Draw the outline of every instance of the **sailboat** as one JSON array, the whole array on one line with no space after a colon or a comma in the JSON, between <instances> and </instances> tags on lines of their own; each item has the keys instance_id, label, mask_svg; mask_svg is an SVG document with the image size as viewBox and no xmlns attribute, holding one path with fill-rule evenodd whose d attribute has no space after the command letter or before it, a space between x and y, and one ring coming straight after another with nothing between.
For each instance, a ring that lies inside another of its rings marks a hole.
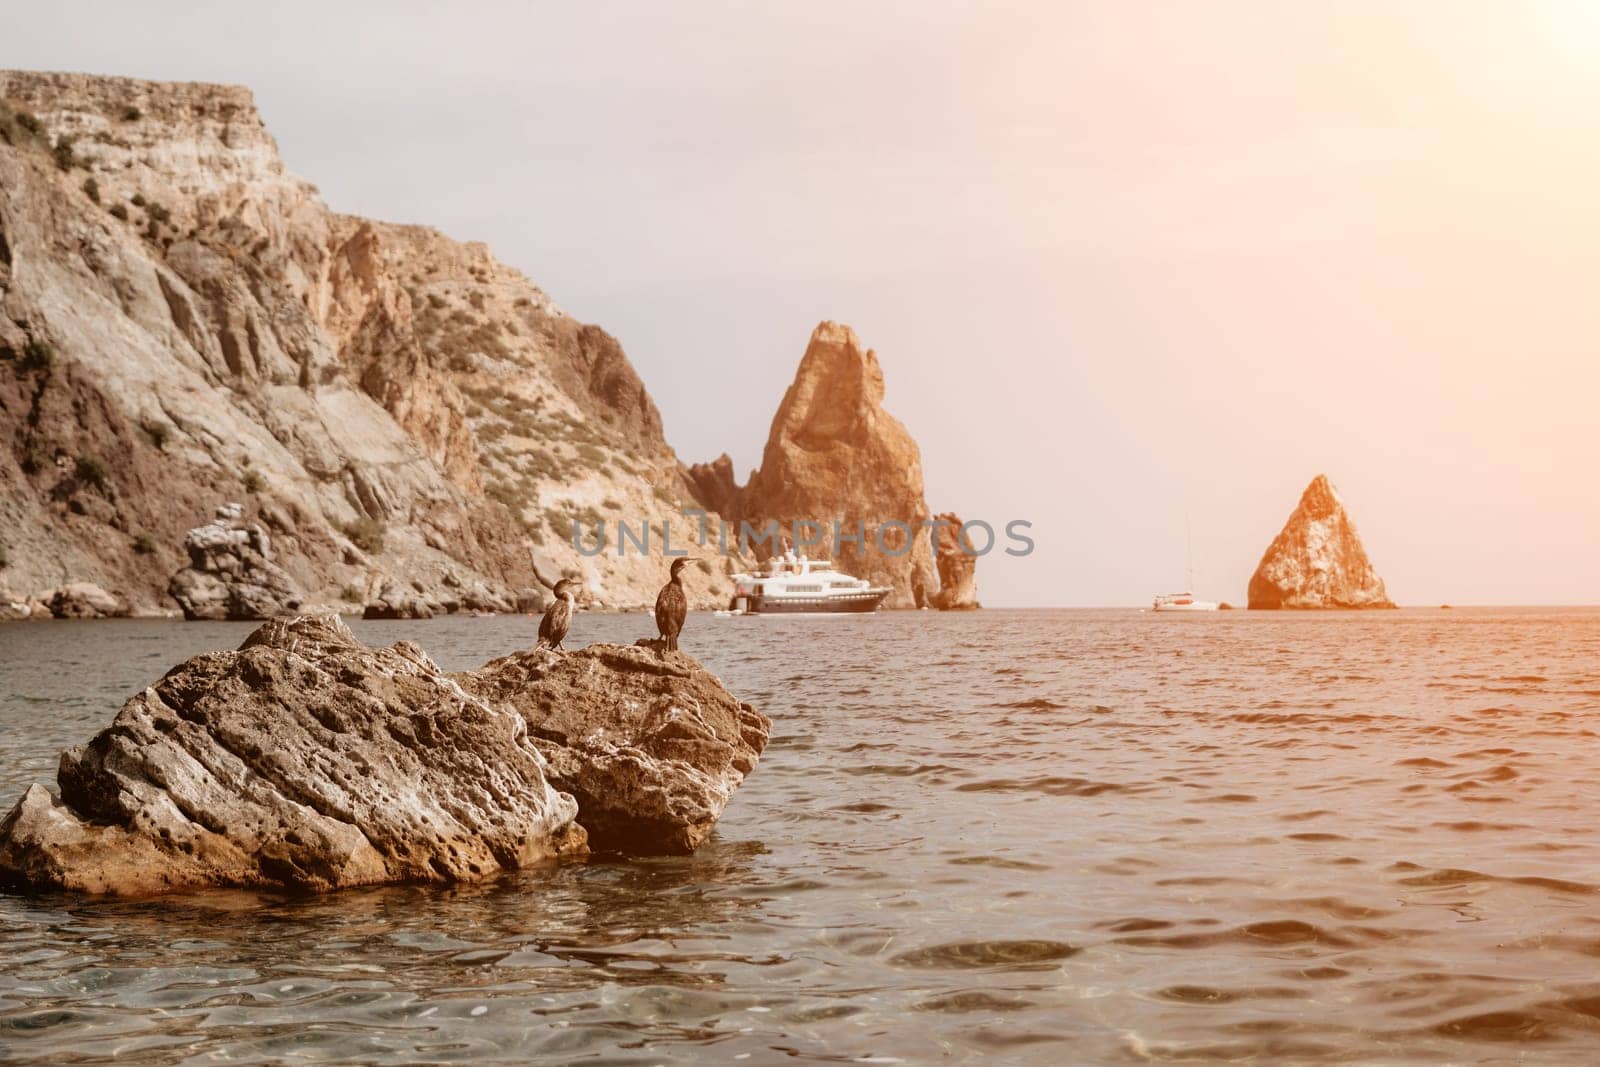
<instances>
[{"instance_id":1,"label":"sailboat","mask_svg":"<svg viewBox=\"0 0 1600 1067\"><path fill-rule=\"evenodd\" d=\"M1176 593L1157 594L1154 599L1151 610L1158 612L1172 612L1217 611L1219 607L1218 603L1198 600L1188 591ZM1192 535L1188 516L1186 512L1187 574L1189 588L1193 587Z\"/></svg>"}]
</instances>

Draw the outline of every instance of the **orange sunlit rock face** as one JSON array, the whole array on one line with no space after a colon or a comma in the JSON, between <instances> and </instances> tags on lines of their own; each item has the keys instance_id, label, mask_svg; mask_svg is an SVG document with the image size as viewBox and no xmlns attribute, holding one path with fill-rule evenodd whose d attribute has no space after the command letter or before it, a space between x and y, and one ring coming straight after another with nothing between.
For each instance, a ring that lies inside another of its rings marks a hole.
<instances>
[{"instance_id":1,"label":"orange sunlit rock face","mask_svg":"<svg viewBox=\"0 0 1600 1067\"><path fill-rule=\"evenodd\" d=\"M874 351L865 347L850 326L825 320L814 329L795 377L774 417L760 468L742 490L732 484L731 465L722 460L693 468L690 474L705 495L724 504L730 515L759 525L774 519L787 530L793 522L839 523L847 533L864 528L863 543L843 542L835 553L830 529L826 544L808 549L812 556L835 555L840 570L893 589L883 606L900 609L925 605L939 587L929 538L920 525L930 515L925 496L920 450L905 426L883 408L884 376ZM878 549L878 527L889 522L904 522L915 535L907 549L902 529L890 526L882 530L888 551Z\"/></svg>"},{"instance_id":2,"label":"orange sunlit rock face","mask_svg":"<svg viewBox=\"0 0 1600 1067\"><path fill-rule=\"evenodd\" d=\"M1318 474L1309 485L1296 508L1263 557L1249 584L1248 606L1252 609L1395 608L1368 556L1340 497L1325 475Z\"/></svg>"}]
</instances>

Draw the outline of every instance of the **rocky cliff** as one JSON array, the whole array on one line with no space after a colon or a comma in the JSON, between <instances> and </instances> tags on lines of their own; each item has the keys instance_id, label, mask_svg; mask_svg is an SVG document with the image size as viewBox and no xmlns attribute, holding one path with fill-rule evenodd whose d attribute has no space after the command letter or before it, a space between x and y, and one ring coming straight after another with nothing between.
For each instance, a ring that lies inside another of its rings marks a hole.
<instances>
[{"instance_id":1,"label":"rocky cliff","mask_svg":"<svg viewBox=\"0 0 1600 1067\"><path fill-rule=\"evenodd\" d=\"M761 464L744 487L736 486L728 457L690 468L690 478L702 499L715 502L725 513L758 527L774 519L786 531L797 521L841 524L846 533L864 529L863 543L844 542L835 557L841 570L895 589L884 606L902 608L930 605L939 586L928 529L921 525L929 519L918 447L904 426L883 408L885 380L874 350L865 348L851 328L827 320L814 329L797 372L774 417ZM806 550L813 556L833 555L831 524L824 545ZM903 529L887 524L904 523L913 531L908 544ZM879 551L879 537L888 551Z\"/></svg>"},{"instance_id":2,"label":"rocky cliff","mask_svg":"<svg viewBox=\"0 0 1600 1067\"><path fill-rule=\"evenodd\" d=\"M1343 503L1327 476L1319 474L1312 480L1281 532L1269 546L1248 586L1248 608L1255 609L1393 608L1382 582L1371 563Z\"/></svg>"},{"instance_id":3,"label":"rocky cliff","mask_svg":"<svg viewBox=\"0 0 1600 1067\"><path fill-rule=\"evenodd\" d=\"M520 273L496 261L484 245L331 212L311 185L287 170L245 88L31 72L0 72L0 588L9 602L74 582L94 582L143 610L170 608L167 583L185 563L184 534L233 499L272 537L274 561L309 601L356 607L393 582L420 590L479 584L507 593L569 574L584 579L591 600L616 605L651 603L664 573L660 557L580 556L569 543L573 519L661 516L692 500L690 482L664 438L659 414L615 338L569 317ZM729 589L720 563L687 576L697 602L721 605Z\"/></svg>"}]
</instances>

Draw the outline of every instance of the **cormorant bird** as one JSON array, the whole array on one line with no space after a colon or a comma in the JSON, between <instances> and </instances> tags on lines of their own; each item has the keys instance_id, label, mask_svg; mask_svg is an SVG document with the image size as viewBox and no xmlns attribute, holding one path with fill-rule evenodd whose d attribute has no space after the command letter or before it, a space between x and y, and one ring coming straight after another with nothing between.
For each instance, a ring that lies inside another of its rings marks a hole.
<instances>
[{"instance_id":1,"label":"cormorant bird","mask_svg":"<svg viewBox=\"0 0 1600 1067\"><path fill-rule=\"evenodd\" d=\"M545 613L540 624L537 645L563 651L561 645L568 632L575 600L575 582L571 579L563 578L554 585L556 600Z\"/></svg>"},{"instance_id":2,"label":"cormorant bird","mask_svg":"<svg viewBox=\"0 0 1600 1067\"><path fill-rule=\"evenodd\" d=\"M680 573L683 567L695 559L688 557L679 557L671 565L669 582L660 590L655 607L655 618L666 651L678 651L678 641L687 613L687 599L681 582Z\"/></svg>"}]
</instances>

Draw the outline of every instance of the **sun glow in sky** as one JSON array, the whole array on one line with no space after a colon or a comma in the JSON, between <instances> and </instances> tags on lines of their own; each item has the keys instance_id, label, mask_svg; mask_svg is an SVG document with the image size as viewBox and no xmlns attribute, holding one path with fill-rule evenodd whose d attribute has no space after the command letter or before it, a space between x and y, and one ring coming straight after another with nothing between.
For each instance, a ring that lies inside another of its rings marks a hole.
<instances>
[{"instance_id":1,"label":"sun glow in sky","mask_svg":"<svg viewBox=\"0 0 1600 1067\"><path fill-rule=\"evenodd\" d=\"M289 161L339 210L435 225L460 238L485 240L573 312L619 335L663 411L669 439L687 462L729 451L742 471L757 463L771 417L816 320L847 320L880 352L891 408L921 443L933 510L1035 523L1036 555L980 565L980 593L991 604L1135 604L1184 581L1184 513L1191 517L1199 593L1239 603L1255 563L1313 474L1326 471L1341 488L1392 595L1403 603L1600 602L1600 431L1600 2L1218 3L1199 4L476 5L462 12L423 5L33 5L8 15L0 65L248 83Z\"/></svg>"}]
</instances>

